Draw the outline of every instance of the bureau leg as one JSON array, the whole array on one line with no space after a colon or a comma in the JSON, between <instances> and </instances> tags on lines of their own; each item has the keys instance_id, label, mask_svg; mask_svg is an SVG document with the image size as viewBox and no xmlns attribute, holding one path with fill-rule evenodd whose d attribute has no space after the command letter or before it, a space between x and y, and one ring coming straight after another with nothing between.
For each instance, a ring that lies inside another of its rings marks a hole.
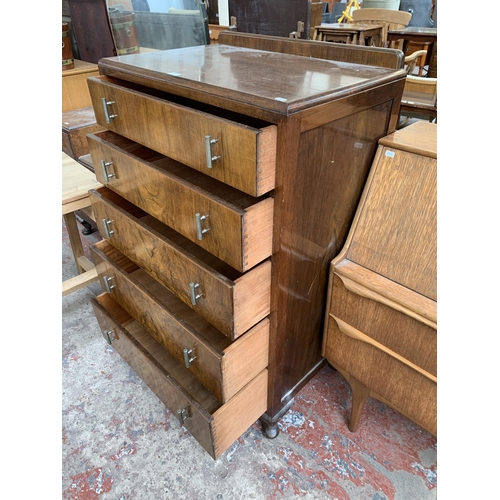
<instances>
[{"instance_id":1,"label":"bureau leg","mask_svg":"<svg viewBox=\"0 0 500 500\"><path fill-rule=\"evenodd\" d=\"M279 427L277 422L273 423L266 422L266 421L261 418L260 420L262 425L262 429L264 436L268 438L268 439L272 439L276 438L279 434Z\"/></svg>"},{"instance_id":2,"label":"bureau leg","mask_svg":"<svg viewBox=\"0 0 500 500\"><path fill-rule=\"evenodd\" d=\"M349 383L351 387L352 393L351 414L349 422L348 427L351 432L356 432L358 428L361 416L364 406L366 400L370 394L370 389L353 377L349 377Z\"/></svg>"}]
</instances>

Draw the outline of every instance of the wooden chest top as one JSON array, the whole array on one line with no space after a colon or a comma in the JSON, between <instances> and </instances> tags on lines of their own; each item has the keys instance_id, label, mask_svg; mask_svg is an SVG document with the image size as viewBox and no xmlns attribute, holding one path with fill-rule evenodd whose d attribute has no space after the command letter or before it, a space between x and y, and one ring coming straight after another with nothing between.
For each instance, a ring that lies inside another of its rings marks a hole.
<instances>
[{"instance_id":1,"label":"wooden chest top","mask_svg":"<svg viewBox=\"0 0 500 500\"><path fill-rule=\"evenodd\" d=\"M106 58L99 60L100 73L158 89L207 101L202 95L236 100L243 104L256 105L267 110L287 114L404 77L404 71L311 58L224 45L210 45Z\"/></svg>"}]
</instances>

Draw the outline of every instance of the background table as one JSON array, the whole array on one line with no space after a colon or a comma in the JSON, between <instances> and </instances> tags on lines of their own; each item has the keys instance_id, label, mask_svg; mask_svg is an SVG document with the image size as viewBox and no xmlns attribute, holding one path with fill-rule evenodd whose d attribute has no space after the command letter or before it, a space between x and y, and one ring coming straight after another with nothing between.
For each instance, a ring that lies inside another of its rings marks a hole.
<instances>
[{"instance_id":1,"label":"background table","mask_svg":"<svg viewBox=\"0 0 500 500\"><path fill-rule=\"evenodd\" d=\"M79 275L63 282L62 296L66 295L83 287L94 281L97 281L97 273L92 262L85 256L77 223L74 211L81 210L91 206L88 193L89 189L95 189L102 186L96 179L95 175L79 163L71 158L66 153L62 152L62 212L66 226L77 268Z\"/></svg>"},{"instance_id":2,"label":"background table","mask_svg":"<svg viewBox=\"0 0 500 500\"><path fill-rule=\"evenodd\" d=\"M366 39L375 39L376 41L374 45L380 46L380 41L382 34L383 26L375 24L349 23L323 23L320 25L315 27L314 32L314 39L320 41L325 41L342 42L350 44L366 45Z\"/></svg>"}]
</instances>

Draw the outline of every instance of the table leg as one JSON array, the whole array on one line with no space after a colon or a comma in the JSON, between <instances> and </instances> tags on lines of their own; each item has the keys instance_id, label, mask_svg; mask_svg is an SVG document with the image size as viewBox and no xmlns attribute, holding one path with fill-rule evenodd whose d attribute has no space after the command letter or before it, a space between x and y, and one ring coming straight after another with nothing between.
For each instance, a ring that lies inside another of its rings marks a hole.
<instances>
[{"instance_id":1,"label":"table leg","mask_svg":"<svg viewBox=\"0 0 500 500\"><path fill-rule=\"evenodd\" d=\"M79 257L84 256L84 252L82 243L74 211L63 215L71 246L73 253L76 266L79 274L85 272L85 269L80 265L79 261Z\"/></svg>"}]
</instances>

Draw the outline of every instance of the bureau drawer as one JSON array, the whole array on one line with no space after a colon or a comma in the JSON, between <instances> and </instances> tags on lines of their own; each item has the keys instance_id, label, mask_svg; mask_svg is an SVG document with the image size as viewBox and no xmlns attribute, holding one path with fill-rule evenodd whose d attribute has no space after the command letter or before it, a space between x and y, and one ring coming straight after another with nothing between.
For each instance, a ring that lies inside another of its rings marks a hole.
<instances>
[{"instance_id":1,"label":"bureau drawer","mask_svg":"<svg viewBox=\"0 0 500 500\"><path fill-rule=\"evenodd\" d=\"M269 349L269 319L265 318L236 341L232 342L224 335L139 267L106 241L101 241L92 247L93 258L101 284L115 300L149 331L149 333L194 375L220 400L225 403L268 365Z\"/></svg>"},{"instance_id":2,"label":"bureau drawer","mask_svg":"<svg viewBox=\"0 0 500 500\"><path fill-rule=\"evenodd\" d=\"M396 409L435 435L437 431L437 377L382 345L375 342L369 336L329 313L323 344L323 349L322 353L332 365L346 372L389 402ZM404 331L396 333L404 336Z\"/></svg>"},{"instance_id":3,"label":"bureau drawer","mask_svg":"<svg viewBox=\"0 0 500 500\"><path fill-rule=\"evenodd\" d=\"M252 119L238 115L238 122L164 99L164 95L157 91L105 76L88 78L89 88L97 122L104 127L163 154L253 196L259 196L274 189L276 157L276 126L259 122L260 128L242 123L243 119L252 124Z\"/></svg>"},{"instance_id":4,"label":"bureau drawer","mask_svg":"<svg viewBox=\"0 0 500 500\"><path fill-rule=\"evenodd\" d=\"M377 343L383 346L434 376L437 375L437 329L422 321L416 319L419 315L409 316L412 311L403 309L399 310L395 309L399 304L394 301L391 307L390 302L385 303L381 302L384 298L378 297L370 290L358 284L354 284L346 276L339 276L334 272L329 276L332 289L329 313L367 336L367 340Z\"/></svg>"},{"instance_id":5,"label":"bureau drawer","mask_svg":"<svg viewBox=\"0 0 500 500\"><path fill-rule=\"evenodd\" d=\"M92 207L101 236L167 288L233 341L269 314L270 303L271 264L268 260L243 274L237 271L211 254L107 188L89 191Z\"/></svg>"},{"instance_id":6,"label":"bureau drawer","mask_svg":"<svg viewBox=\"0 0 500 500\"><path fill-rule=\"evenodd\" d=\"M250 269L270 256L272 252L273 198L257 199L209 177L112 132L106 132L89 136L89 147L98 180L117 193L241 272Z\"/></svg>"},{"instance_id":7,"label":"bureau drawer","mask_svg":"<svg viewBox=\"0 0 500 500\"><path fill-rule=\"evenodd\" d=\"M267 410L267 368L261 372L229 401L223 405L186 369L180 364L138 323L106 293L90 300L104 337L173 414L177 416L182 424L213 458L217 458Z\"/></svg>"}]
</instances>

